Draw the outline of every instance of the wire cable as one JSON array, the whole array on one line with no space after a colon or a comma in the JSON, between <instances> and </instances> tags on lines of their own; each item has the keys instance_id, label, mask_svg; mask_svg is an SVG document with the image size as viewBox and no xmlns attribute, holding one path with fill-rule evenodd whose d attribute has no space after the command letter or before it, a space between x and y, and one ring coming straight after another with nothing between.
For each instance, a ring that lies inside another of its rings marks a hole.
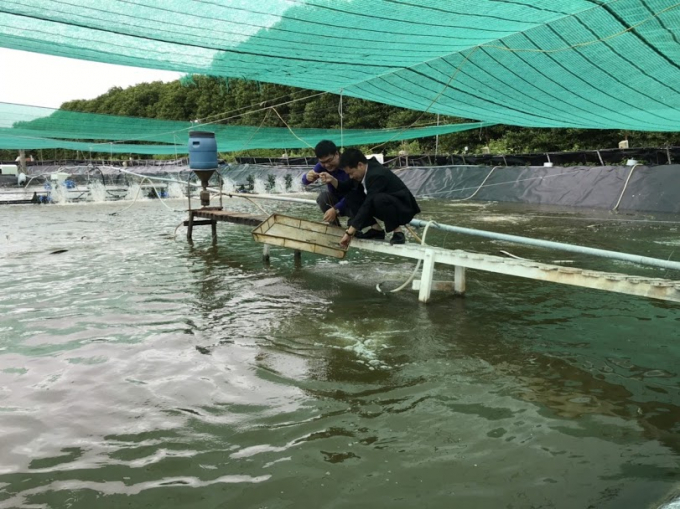
<instances>
[{"instance_id":1,"label":"wire cable","mask_svg":"<svg viewBox=\"0 0 680 509\"><path fill-rule=\"evenodd\" d=\"M473 194L465 198L459 199L449 200L455 202L466 201L472 199L481 189L494 171L496 169L502 167L500 166L494 166L491 170L487 175L486 177L474 192Z\"/></svg>"},{"instance_id":2,"label":"wire cable","mask_svg":"<svg viewBox=\"0 0 680 509\"><path fill-rule=\"evenodd\" d=\"M299 137L285 121L278 112L275 107L272 106L271 108L288 129L293 136L297 139L305 144L310 148L315 148L305 140Z\"/></svg>"},{"instance_id":3,"label":"wire cable","mask_svg":"<svg viewBox=\"0 0 680 509\"><path fill-rule=\"evenodd\" d=\"M419 259L414 270L406 281L396 289L391 290L386 293L396 293L402 290L411 283L420 268L422 261L423 260ZM438 224L434 221L430 221L426 224L421 241L421 246L426 246L425 241L428 229L432 225ZM376 290L381 293L386 294L382 290L380 285L384 283L377 283L376 286Z\"/></svg>"},{"instance_id":4,"label":"wire cable","mask_svg":"<svg viewBox=\"0 0 680 509\"><path fill-rule=\"evenodd\" d=\"M632 168L628 175L621 193L616 204L613 208L612 211L617 211L618 208L621 202L628 185L629 182L634 170L639 166L641 166L639 164L635 164Z\"/></svg>"}]
</instances>

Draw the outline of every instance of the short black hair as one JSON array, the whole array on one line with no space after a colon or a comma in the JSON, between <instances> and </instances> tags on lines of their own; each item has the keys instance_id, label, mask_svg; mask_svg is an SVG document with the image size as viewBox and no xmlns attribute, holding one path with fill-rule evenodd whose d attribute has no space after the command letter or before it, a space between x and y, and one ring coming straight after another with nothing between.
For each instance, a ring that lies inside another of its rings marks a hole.
<instances>
[{"instance_id":1,"label":"short black hair","mask_svg":"<svg viewBox=\"0 0 680 509\"><path fill-rule=\"evenodd\" d=\"M316 145L314 150L317 158L323 158L329 155L333 155L338 152L338 149L334 142L327 140L322 140Z\"/></svg>"},{"instance_id":2,"label":"short black hair","mask_svg":"<svg viewBox=\"0 0 680 509\"><path fill-rule=\"evenodd\" d=\"M341 155L339 164L341 168L356 168L360 162L363 163L367 163L368 161L364 154L359 150L355 148L347 148Z\"/></svg>"}]
</instances>

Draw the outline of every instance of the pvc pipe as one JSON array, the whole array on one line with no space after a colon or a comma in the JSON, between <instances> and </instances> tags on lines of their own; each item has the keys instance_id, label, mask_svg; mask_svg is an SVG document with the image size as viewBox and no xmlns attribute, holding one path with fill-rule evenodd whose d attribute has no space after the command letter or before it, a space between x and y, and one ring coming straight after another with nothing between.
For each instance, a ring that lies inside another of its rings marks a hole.
<instances>
[{"instance_id":1,"label":"pvc pipe","mask_svg":"<svg viewBox=\"0 0 680 509\"><path fill-rule=\"evenodd\" d=\"M184 185L187 183L176 179L169 178L150 176L136 173L131 171L116 167L109 167L121 172L139 177L144 178L151 180L156 180L176 183ZM199 187L201 186L192 183L192 185Z\"/></svg>"},{"instance_id":2,"label":"pvc pipe","mask_svg":"<svg viewBox=\"0 0 680 509\"><path fill-rule=\"evenodd\" d=\"M314 200L286 197L278 195L242 193L233 192L231 193L222 193L227 196L258 199L264 199L278 201L293 202L311 205L315 205L316 201ZM142 178L146 178L152 180L166 181L185 185L187 182L181 181L177 179L149 176L140 174L127 170L116 168L119 171ZM207 187L207 190L214 192L220 193L220 190L212 187ZM195 187L202 187L201 184L190 182L188 184Z\"/></svg>"},{"instance_id":3,"label":"pvc pipe","mask_svg":"<svg viewBox=\"0 0 680 509\"><path fill-rule=\"evenodd\" d=\"M590 255L604 258L621 260L641 264L655 266L668 269L680 270L680 262L660 259L618 252L563 243L530 238L467 228L441 224L434 222L431 227L450 232L465 234L484 237L551 249L554 249ZM422 227L427 225L428 221L414 219L410 224L414 226Z\"/></svg>"},{"instance_id":4,"label":"pvc pipe","mask_svg":"<svg viewBox=\"0 0 680 509\"><path fill-rule=\"evenodd\" d=\"M231 193L222 193L225 195L231 197L238 197L252 199L260 199L278 201L300 203L310 205L316 205L316 201L314 200L298 198L294 198L277 195L258 194L238 193L235 192Z\"/></svg>"}]
</instances>

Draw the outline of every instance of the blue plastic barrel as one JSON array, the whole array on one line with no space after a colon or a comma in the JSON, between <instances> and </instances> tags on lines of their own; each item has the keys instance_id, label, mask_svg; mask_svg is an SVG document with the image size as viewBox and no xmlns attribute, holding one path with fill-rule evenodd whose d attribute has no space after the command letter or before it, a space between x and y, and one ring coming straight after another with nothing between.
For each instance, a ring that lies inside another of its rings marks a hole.
<instances>
[{"instance_id":1,"label":"blue plastic barrel","mask_svg":"<svg viewBox=\"0 0 680 509\"><path fill-rule=\"evenodd\" d=\"M203 132L195 131L189 133L189 142L188 146L189 152L189 163L190 169L215 169L218 165L216 140L214 132Z\"/></svg>"}]
</instances>

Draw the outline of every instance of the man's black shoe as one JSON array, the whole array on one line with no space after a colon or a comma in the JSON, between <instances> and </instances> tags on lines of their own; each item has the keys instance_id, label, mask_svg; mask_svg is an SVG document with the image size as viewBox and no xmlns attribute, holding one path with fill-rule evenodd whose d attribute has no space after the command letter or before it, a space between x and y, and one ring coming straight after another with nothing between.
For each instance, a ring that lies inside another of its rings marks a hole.
<instances>
[{"instance_id":1,"label":"man's black shoe","mask_svg":"<svg viewBox=\"0 0 680 509\"><path fill-rule=\"evenodd\" d=\"M385 230L378 230L371 228L364 233L357 231L354 236L359 239L364 239L385 240Z\"/></svg>"},{"instance_id":2,"label":"man's black shoe","mask_svg":"<svg viewBox=\"0 0 680 509\"><path fill-rule=\"evenodd\" d=\"M405 244L406 241L405 236L403 232L394 232L390 241L391 246L392 245L401 244Z\"/></svg>"}]
</instances>

